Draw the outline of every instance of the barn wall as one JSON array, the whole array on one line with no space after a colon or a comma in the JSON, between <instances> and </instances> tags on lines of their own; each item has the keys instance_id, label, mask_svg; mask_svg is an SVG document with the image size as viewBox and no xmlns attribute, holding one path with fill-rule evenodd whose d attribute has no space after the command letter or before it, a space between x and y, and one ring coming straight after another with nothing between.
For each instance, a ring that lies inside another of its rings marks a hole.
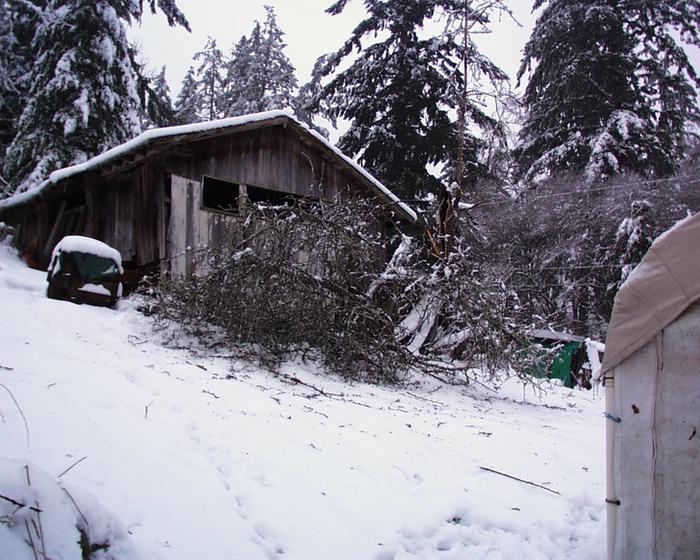
<instances>
[{"instance_id":1,"label":"barn wall","mask_svg":"<svg viewBox=\"0 0 700 560\"><path fill-rule=\"evenodd\" d=\"M358 196L368 192L366 186L319 147L306 141L293 130L281 125L162 147L163 152L150 154L146 160L129 168L109 170L105 167L73 177L51 193L50 200L39 201L24 211L16 241L18 246L45 266L53 246L66 234L81 234L97 238L118 249L128 270L156 265L167 271L173 256L175 269L192 271L195 253L185 255L183 262L178 255L189 247L220 246L220 240L238 218L202 209L201 179L204 175L232 182L300 196L331 200L337 197ZM171 178L179 177L190 183L178 183L171 194Z\"/></svg>"},{"instance_id":2,"label":"barn wall","mask_svg":"<svg viewBox=\"0 0 700 560\"><path fill-rule=\"evenodd\" d=\"M51 210L48 202L43 201L34 206L31 213L27 212L23 215L22 219L15 222L17 229L14 239L14 243L23 255L33 266L44 267L45 263L41 262L44 251L51 229ZM48 256L43 256L44 261L48 261Z\"/></svg>"},{"instance_id":3,"label":"barn wall","mask_svg":"<svg viewBox=\"0 0 700 560\"><path fill-rule=\"evenodd\" d=\"M12 221L18 228L13 242L28 262L35 267L45 269L48 265L53 248L62 237L69 234L82 233L85 226L85 203L82 193L73 193L58 199L39 201L19 214L19 218Z\"/></svg>"},{"instance_id":4,"label":"barn wall","mask_svg":"<svg viewBox=\"0 0 700 560\"><path fill-rule=\"evenodd\" d=\"M169 250L168 267L173 274L184 275L196 272L203 273L206 269L207 249L220 249L230 235L236 235L238 221L250 219L245 215L230 215L218 212L210 212L201 208L201 183L174 174L171 178L171 212L168 228ZM246 246L257 248L256 240L251 240ZM260 237L257 242L263 242Z\"/></svg>"},{"instance_id":5,"label":"barn wall","mask_svg":"<svg viewBox=\"0 0 700 560\"><path fill-rule=\"evenodd\" d=\"M354 182L347 172L329 162L319 149L303 142L289 130L279 126L205 140L191 145L192 153L189 157L173 156L165 159L164 167L172 174L170 184L171 194L170 213L167 229L168 248L167 253L167 265L174 273L182 275L204 270L201 260L205 248L220 248L224 236L235 230L237 221L243 217L204 209L202 203L202 176L208 176L243 185L250 185L301 196L330 199L352 192L359 194L364 187Z\"/></svg>"},{"instance_id":6,"label":"barn wall","mask_svg":"<svg viewBox=\"0 0 700 560\"><path fill-rule=\"evenodd\" d=\"M143 165L128 173L104 177L95 175L86 182L86 223L83 234L98 238L121 252L123 261L131 268L139 268L157 263L159 259L164 216L164 175L157 164Z\"/></svg>"},{"instance_id":7,"label":"barn wall","mask_svg":"<svg viewBox=\"0 0 700 560\"><path fill-rule=\"evenodd\" d=\"M328 161L317 147L306 144L288 129L278 126L204 140L192 144L193 156L186 158L173 157L168 167L173 174L198 182L206 175L240 184L251 185L302 196L334 198L340 193L349 189L359 190L363 188L352 179L347 172Z\"/></svg>"}]
</instances>

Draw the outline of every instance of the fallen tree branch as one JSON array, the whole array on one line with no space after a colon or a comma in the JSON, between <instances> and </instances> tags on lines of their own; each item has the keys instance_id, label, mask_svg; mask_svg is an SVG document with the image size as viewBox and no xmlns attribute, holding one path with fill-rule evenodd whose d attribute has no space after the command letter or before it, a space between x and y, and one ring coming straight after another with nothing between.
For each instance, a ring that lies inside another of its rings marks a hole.
<instances>
[{"instance_id":1,"label":"fallen tree branch","mask_svg":"<svg viewBox=\"0 0 700 560\"><path fill-rule=\"evenodd\" d=\"M547 491L555 494L560 495L558 491L552 489L536 483L523 479L489 468L488 467L480 466L480 469L512 479Z\"/></svg>"},{"instance_id":2,"label":"fallen tree branch","mask_svg":"<svg viewBox=\"0 0 700 560\"><path fill-rule=\"evenodd\" d=\"M291 383L301 385L311 389L323 396L330 397L342 397L342 394L333 393L329 393L311 384L305 382L294 376L288 375L289 374L278 373L279 376Z\"/></svg>"},{"instance_id":3,"label":"fallen tree branch","mask_svg":"<svg viewBox=\"0 0 700 560\"><path fill-rule=\"evenodd\" d=\"M413 393L409 391L406 391L407 394L413 398L433 403L438 405L445 406L446 406L444 402L438 401L425 397L420 396Z\"/></svg>"}]
</instances>

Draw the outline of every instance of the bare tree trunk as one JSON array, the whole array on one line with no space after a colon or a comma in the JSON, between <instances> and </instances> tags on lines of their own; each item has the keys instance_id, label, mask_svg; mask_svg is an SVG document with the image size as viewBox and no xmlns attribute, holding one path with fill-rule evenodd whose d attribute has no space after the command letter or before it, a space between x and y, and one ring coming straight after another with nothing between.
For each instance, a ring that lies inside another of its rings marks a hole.
<instances>
[{"instance_id":1,"label":"bare tree trunk","mask_svg":"<svg viewBox=\"0 0 700 560\"><path fill-rule=\"evenodd\" d=\"M462 89L458 105L459 131L458 151L456 160L454 181L449 188L443 191L440 203L438 220L440 231L440 242L441 255L444 259L452 252L455 236L458 235L457 213L463 190L463 178L467 103L469 74L468 61L470 9L470 0L464 0L463 23L463 50L462 55L463 77Z\"/></svg>"}]
</instances>

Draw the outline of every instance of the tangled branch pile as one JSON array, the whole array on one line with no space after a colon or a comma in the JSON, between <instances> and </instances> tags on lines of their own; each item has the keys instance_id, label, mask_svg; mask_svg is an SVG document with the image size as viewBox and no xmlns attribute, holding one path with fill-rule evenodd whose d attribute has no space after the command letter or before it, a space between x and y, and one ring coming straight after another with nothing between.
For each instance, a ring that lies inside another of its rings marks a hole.
<instances>
[{"instance_id":1,"label":"tangled branch pile","mask_svg":"<svg viewBox=\"0 0 700 560\"><path fill-rule=\"evenodd\" d=\"M465 367L485 367L492 373L515 364L521 343L515 322L509 316L517 307L501 284L484 279L485 268L471 261L469 250L456 251L447 262L430 263L423 244L398 233L388 241L383 233L385 216L370 200L325 203L297 201L293 206L251 208L245 216L232 217L225 243L218 250L201 253L196 268L198 273L185 277L173 276L163 279L157 292L157 318L163 322L176 321L182 328L206 341L220 335L231 349L253 348L261 357L278 361L298 352L321 358L326 366L343 377L378 383L400 383L414 367L454 380L466 380ZM436 359L450 353L452 358L466 359L457 366ZM399 247L387 265L387 244Z\"/></svg>"}]
</instances>

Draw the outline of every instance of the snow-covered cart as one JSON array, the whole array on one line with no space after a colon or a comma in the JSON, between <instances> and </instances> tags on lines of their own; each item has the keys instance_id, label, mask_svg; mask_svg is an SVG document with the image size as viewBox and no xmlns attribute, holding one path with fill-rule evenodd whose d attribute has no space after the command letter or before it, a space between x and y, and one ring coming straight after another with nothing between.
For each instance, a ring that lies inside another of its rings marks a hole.
<instances>
[{"instance_id":1,"label":"snow-covered cart","mask_svg":"<svg viewBox=\"0 0 700 560\"><path fill-rule=\"evenodd\" d=\"M113 307L122 294L122 285L121 280L123 272L120 252L95 239L74 235L64 237L54 248L47 274L48 285L47 296L53 299L60 299L93 305Z\"/></svg>"}]
</instances>

